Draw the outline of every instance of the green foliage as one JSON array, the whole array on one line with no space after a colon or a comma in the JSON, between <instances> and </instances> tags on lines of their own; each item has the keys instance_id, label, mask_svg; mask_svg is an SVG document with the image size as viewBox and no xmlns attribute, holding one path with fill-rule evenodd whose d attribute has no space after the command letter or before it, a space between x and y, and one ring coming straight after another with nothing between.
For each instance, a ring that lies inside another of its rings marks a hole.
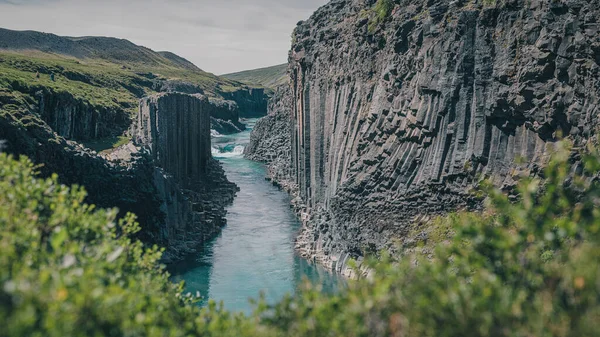
<instances>
[{"instance_id":1,"label":"green foliage","mask_svg":"<svg viewBox=\"0 0 600 337\"><path fill-rule=\"evenodd\" d=\"M376 30L378 26L386 20L391 14L393 10L395 5L394 0L378 0L372 10L375 16L370 20L368 27L368 32L372 33Z\"/></svg>"},{"instance_id":2,"label":"green foliage","mask_svg":"<svg viewBox=\"0 0 600 337\"><path fill-rule=\"evenodd\" d=\"M125 136L119 136L117 137L113 137L91 141L85 142L84 145L88 148L93 150L97 152L101 152L107 150L117 148L128 143L132 138Z\"/></svg>"},{"instance_id":3,"label":"green foliage","mask_svg":"<svg viewBox=\"0 0 600 337\"><path fill-rule=\"evenodd\" d=\"M0 51L0 88L8 89L31 95L37 91L45 88L57 93L67 93L93 106L104 108L122 109L132 113L136 111L139 97L154 93L153 84L153 78L165 80L178 80L196 84L210 95L218 95L217 91L221 86L240 87L239 83L218 77L200 70L192 70L167 64L157 65L148 65L141 63L116 63L101 59L88 59L82 60L64 56L39 52L18 53L14 52ZM55 81L51 81L50 74L55 74ZM40 73L40 78L36 79L36 73Z\"/></svg>"},{"instance_id":4,"label":"green foliage","mask_svg":"<svg viewBox=\"0 0 600 337\"><path fill-rule=\"evenodd\" d=\"M268 306L263 299L256 302L256 312L250 317L230 314L212 303L204 311L193 306L194 296L181 296L182 286L169 283L168 276L157 263L161 252L156 248L147 248L129 238L138 228L131 215L116 225L114 210L97 210L82 203L86 192L77 187L69 188L57 184L56 177L44 180L35 178L33 165L26 158L17 162L0 154L0 325L3 333L11 336L365 336L598 336L597 323L600 319L600 189L597 178L600 171L600 156L594 149L576 165L571 165L570 150L567 146L557 152L544 171L544 180L525 176L517 187L521 198L516 202L487 183L482 188L489 195L486 213L460 213L436 220L440 230L431 230L429 238L438 245L430 259L417 255L407 255L398 260L383 253L377 263L373 263L370 277L350 283L347 290L335 295L325 295L310 285L273 306Z\"/></svg>"},{"instance_id":5,"label":"green foliage","mask_svg":"<svg viewBox=\"0 0 600 337\"><path fill-rule=\"evenodd\" d=\"M16 161L4 154L0 154L0 324L3 336L208 336L253 336L262 334L250 320L224 312L213 303L210 308L202 311L192 304L196 299L192 295L181 296L182 284L171 284L168 275L158 263L161 253L157 247L148 248L130 238L140 228L131 214L120 221L116 221L117 210L99 210L83 203L86 193L81 187L69 188L58 184L56 176L46 179L36 179L34 166L26 158Z\"/></svg>"},{"instance_id":6,"label":"green foliage","mask_svg":"<svg viewBox=\"0 0 600 337\"><path fill-rule=\"evenodd\" d=\"M461 213L444 219L446 228L449 224L454 234L438 246L432 259L410 255L397 262L387 256L373 266L374 274L369 279L350 284L348 291L329 298L322 297L317 290L307 291L297 298L289 297L277 306L267 321L292 336L598 336L597 323L600 319L600 210L597 206L600 188L595 180L600 164L598 155L584 157L582 164L584 175L573 175L568 156L569 151L565 149L558 152L545 171L545 180L525 177L519 185L520 200L513 204L507 196L489 185L483 187L489 195L489 210L485 213Z\"/></svg>"}]
</instances>

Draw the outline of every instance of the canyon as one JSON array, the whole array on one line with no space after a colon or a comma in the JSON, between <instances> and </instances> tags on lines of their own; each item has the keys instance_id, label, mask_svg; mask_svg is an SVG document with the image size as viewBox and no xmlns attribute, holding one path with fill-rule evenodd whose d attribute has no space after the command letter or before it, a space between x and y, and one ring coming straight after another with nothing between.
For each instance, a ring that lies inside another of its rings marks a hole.
<instances>
[{"instance_id":1,"label":"canyon","mask_svg":"<svg viewBox=\"0 0 600 337\"><path fill-rule=\"evenodd\" d=\"M69 37L30 31L0 30L0 324L8 336L122 336L595 336L600 315L600 119L600 0L313 0L301 2L228 2L203 6L200 12L161 1L144 4L136 18L137 33L174 44L182 35L200 31L180 49L204 52L206 65L232 70L253 62L261 40L252 30L276 35L264 27L282 27L294 12L326 3L293 29L287 63L216 76L171 52L157 52L122 39L103 37ZM42 4L0 3L0 8L28 14L41 9ZM227 17L207 25L202 15L226 10ZM88 16L90 28L101 27L105 16ZM236 64L227 65L224 50L236 52ZM122 3L95 4L113 13ZM73 8L69 1L42 8ZM174 22L187 28L175 30Z\"/></svg>"},{"instance_id":2,"label":"canyon","mask_svg":"<svg viewBox=\"0 0 600 337\"><path fill-rule=\"evenodd\" d=\"M414 242L415 236L426 240L433 217L456 211L482 209L482 198L474 191L485 178L510 193L521 175L538 175L557 140L568 137L580 149L593 140L598 123L600 43L596 1L508 1L468 0L448 1L334 0L317 10L308 20L299 22L293 33L286 76L278 66L230 75L234 78L256 78L279 87L272 90L210 75L172 53L158 52L110 38L68 38L32 32L0 31L0 47L12 52L0 54L0 65L6 69L0 92L3 132L10 153L27 154L43 165L43 174L58 172L66 183L81 183L90 190L90 202L139 214L146 227L139 236L167 247L166 260L179 260L218 234L225 223L225 207L237 192L211 154L211 129L219 135L238 133L246 129L239 119L266 116L256 123L245 151L246 158L267 163L269 180L292 194L292 207L304 223L295 243L301 255L339 273L356 276L349 263L384 250L397 253ZM46 56L24 57L18 54L43 40L46 49L69 58L57 61ZM96 152L86 147L86 143L126 136L125 143ZM60 81L24 81L34 73L56 74ZM94 58L117 65L106 69L103 64L74 62L71 58ZM99 88L107 92L104 100L89 94ZM95 75L96 67L105 72L111 81ZM129 191L114 195L124 185Z\"/></svg>"},{"instance_id":3,"label":"canyon","mask_svg":"<svg viewBox=\"0 0 600 337\"><path fill-rule=\"evenodd\" d=\"M87 202L103 208L118 208L121 217L130 212L136 214L143 229L136 236L148 245L155 244L166 249L162 261L168 263L178 261L195 252L219 234L225 223L226 209L239 189L227 179L221 165L211 155L211 135L236 133L245 129L240 116L260 116L265 114L270 92L204 72L187 60L169 52L156 52L124 40L101 37L71 38L29 31L23 32L0 29L0 139L4 141L2 151L17 155L26 155L37 164L43 177L57 173L61 183L83 185L88 193Z\"/></svg>"}]
</instances>

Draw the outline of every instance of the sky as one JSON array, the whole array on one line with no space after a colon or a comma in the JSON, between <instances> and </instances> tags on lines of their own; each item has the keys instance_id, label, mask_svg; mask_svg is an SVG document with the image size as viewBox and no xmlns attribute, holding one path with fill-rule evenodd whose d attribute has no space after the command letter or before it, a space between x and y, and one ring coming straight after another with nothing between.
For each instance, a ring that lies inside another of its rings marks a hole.
<instances>
[{"instance_id":1,"label":"sky","mask_svg":"<svg viewBox=\"0 0 600 337\"><path fill-rule=\"evenodd\" d=\"M157 51L171 51L191 61L205 71L220 74L286 63L291 41L291 33L297 22L306 18L328 0L0 0L0 27L15 30L33 30L67 36L107 36L123 38Z\"/></svg>"}]
</instances>

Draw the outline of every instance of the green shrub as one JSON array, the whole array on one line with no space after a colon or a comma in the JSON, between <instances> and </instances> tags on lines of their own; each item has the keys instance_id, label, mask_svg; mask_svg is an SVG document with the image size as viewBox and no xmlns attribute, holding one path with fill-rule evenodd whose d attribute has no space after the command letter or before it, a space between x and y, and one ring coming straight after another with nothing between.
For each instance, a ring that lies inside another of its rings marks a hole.
<instances>
[{"instance_id":1,"label":"green shrub","mask_svg":"<svg viewBox=\"0 0 600 337\"><path fill-rule=\"evenodd\" d=\"M597 182L589 177L596 176L600 163L597 156L586 156L583 161L585 176L574 176L567 157L568 150L558 152L545 171L545 181L525 177L519 185L521 200L512 204L507 196L491 186L483 186L489 197L489 210L483 214L464 212L444 219L453 227L454 236L446 243L438 246L432 260L413 255L396 262L387 257L374 266L374 277L350 284L348 291L326 299L314 289L295 298L289 297L277 306L268 321L293 336L598 336L597 324L600 320L600 210L597 206L600 189Z\"/></svg>"},{"instance_id":2,"label":"green shrub","mask_svg":"<svg viewBox=\"0 0 600 337\"><path fill-rule=\"evenodd\" d=\"M439 243L431 260L416 254L395 260L383 253L369 278L350 283L347 290L335 295L325 295L309 284L297 294L288 296L273 307L258 300L256 312L250 317L229 314L212 303L202 311L193 305L194 297L181 296L182 286L171 284L166 273L157 264L160 253L157 248L146 248L128 237L138 229L131 215L116 225L114 210L98 210L83 204L84 190L57 185L56 177L44 180L35 177L33 165L24 158L18 162L0 154L0 323L2 333L9 336L380 336L598 336L597 323L600 319L600 187L597 180L600 164L598 153L582 156L580 164L572 165L568 148L557 152L544 171L544 179L525 177L519 184L520 200L512 203L507 195L487 184L482 189L489 195L485 213L459 213L439 220L443 229L431 239Z\"/></svg>"},{"instance_id":3,"label":"green shrub","mask_svg":"<svg viewBox=\"0 0 600 337\"><path fill-rule=\"evenodd\" d=\"M394 0L378 0L372 10L375 16L369 21L368 31L372 33L376 30L378 26L386 20L391 14L393 10L395 5Z\"/></svg>"},{"instance_id":4,"label":"green shrub","mask_svg":"<svg viewBox=\"0 0 600 337\"><path fill-rule=\"evenodd\" d=\"M116 221L117 210L98 210L84 203L85 191L78 187L69 188L58 184L56 176L46 179L36 178L35 169L31 162L24 158L17 161L4 154L0 154L0 336L188 336L192 335L241 336L246 332L251 336L260 334L248 319L236 317L213 306L203 311L193 305L195 297L181 295L182 285L171 284L167 274L157 262L161 253L157 247L146 248L129 237L140 229L131 215L120 221Z\"/></svg>"}]
</instances>

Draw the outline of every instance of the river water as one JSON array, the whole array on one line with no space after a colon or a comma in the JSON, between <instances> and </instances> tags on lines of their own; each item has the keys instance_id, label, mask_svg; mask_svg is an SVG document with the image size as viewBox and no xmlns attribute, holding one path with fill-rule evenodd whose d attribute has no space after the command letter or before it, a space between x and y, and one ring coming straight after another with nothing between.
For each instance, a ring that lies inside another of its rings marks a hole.
<instances>
[{"instance_id":1,"label":"river water","mask_svg":"<svg viewBox=\"0 0 600 337\"><path fill-rule=\"evenodd\" d=\"M270 303L280 300L285 294L295 292L301 283L307 280L314 284L321 285L324 292L330 293L345 285L344 280L295 255L293 241L300 225L289 206L290 202L288 195L265 180L266 171L264 165L244 159L242 154L244 147L249 141L250 131L256 120L245 120L249 129L244 132L229 136L213 135L213 156L222 163L229 180L237 184L241 188L233 204L228 208L227 223L220 236L207 245L200 254L170 268L174 281L186 281L186 291L194 293L199 292L203 298L223 301L225 309L250 313L252 308L248 298L257 298L262 291Z\"/></svg>"}]
</instances>

